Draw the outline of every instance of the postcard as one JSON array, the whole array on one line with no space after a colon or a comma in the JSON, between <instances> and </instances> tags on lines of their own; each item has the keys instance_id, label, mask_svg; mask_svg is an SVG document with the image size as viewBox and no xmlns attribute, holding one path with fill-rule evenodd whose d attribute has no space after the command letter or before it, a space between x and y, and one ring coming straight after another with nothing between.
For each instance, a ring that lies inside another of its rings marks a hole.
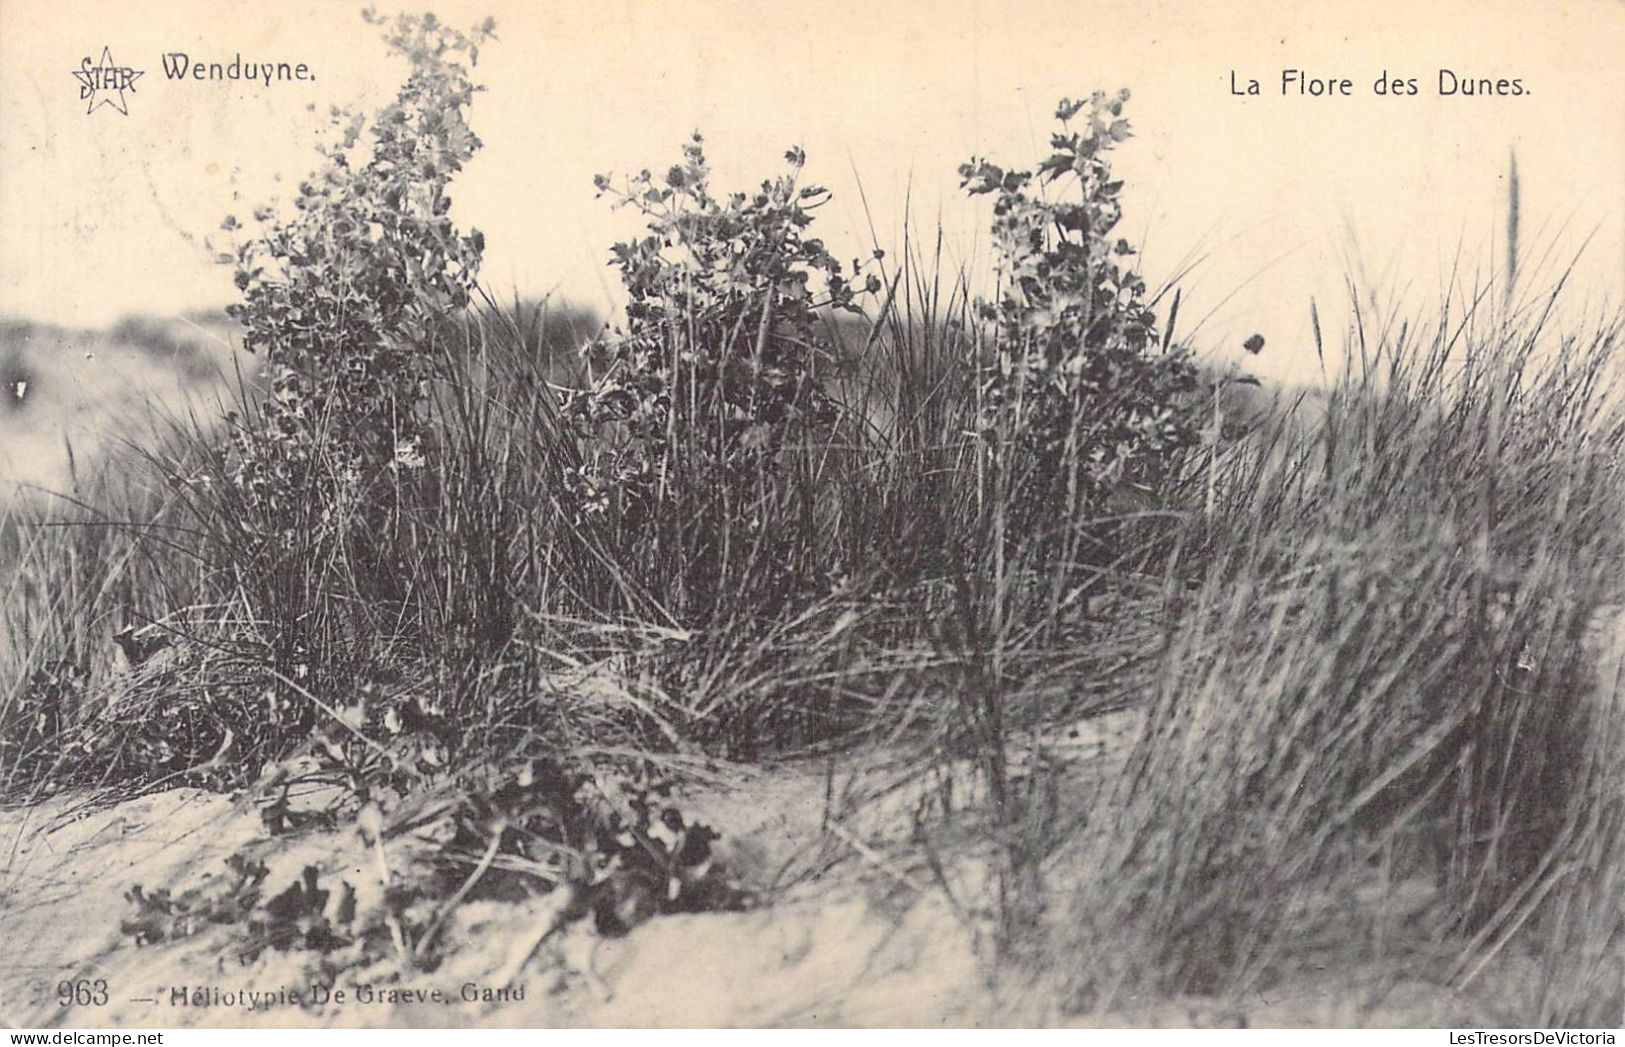
<instances>
[{"instance_id":1,"label":"postcard","mask_svg":"<svg viewBox=\"0 0 1625 1047\"><path fill-rule=\"evenodd\" d=\"M0 1022L17 1029L656 1028L1525 1029L1607 1044L1625 1019L1625 65L1625 9L1616 0L1293 2L630 0L316 2L0 0Z\"/></svg>"}]
</instances>

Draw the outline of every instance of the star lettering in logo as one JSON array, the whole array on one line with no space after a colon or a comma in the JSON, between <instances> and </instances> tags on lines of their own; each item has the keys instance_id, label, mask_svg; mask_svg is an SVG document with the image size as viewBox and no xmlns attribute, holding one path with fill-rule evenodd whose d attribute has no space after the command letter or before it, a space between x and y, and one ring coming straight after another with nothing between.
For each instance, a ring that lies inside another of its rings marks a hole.
<instances>
[{"instance_id":1,"label":"star lettering in logo","mask_svg":"<svg viewBox=\"0 0 1625 1047\"><path fill-rule=\"evenodd\" d=\"M88 102L87 115L104 105L115 109L123 115L128 115L127 101L123 92L135 90L134 83L145 73L129 67L122 67L115 64L108 47L104 47L99 64L93 65L90 57L83 58L80 69L72 72L73 76L80 81L80 100Z\"/></svg>"}]
</instances>

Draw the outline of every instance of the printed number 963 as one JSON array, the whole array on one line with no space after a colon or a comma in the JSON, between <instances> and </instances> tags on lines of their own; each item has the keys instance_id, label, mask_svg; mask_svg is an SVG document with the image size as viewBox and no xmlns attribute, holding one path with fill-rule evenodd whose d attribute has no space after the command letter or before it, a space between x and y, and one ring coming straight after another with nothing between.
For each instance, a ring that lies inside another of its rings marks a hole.
<instances>
[{"instance_id":1,"label":"printed number 963","mask_svg":"<svg viewBox=\"0 0 1625 1047\"><path fill-rule=\"evenodd\" d=\"M56 988L60 1007L79 1006L105 1006L108 1002L108 982L104 979L79 979L70 981L65 980L58 983Z\"/></svg>"}]
</instances>

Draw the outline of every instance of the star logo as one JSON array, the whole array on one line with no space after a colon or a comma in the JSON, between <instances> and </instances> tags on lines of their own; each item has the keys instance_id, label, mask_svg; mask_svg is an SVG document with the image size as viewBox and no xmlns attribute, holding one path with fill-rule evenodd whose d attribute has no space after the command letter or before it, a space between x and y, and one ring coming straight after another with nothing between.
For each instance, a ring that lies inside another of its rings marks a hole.
<instances>
[{"instance_id":1,"label":"star logo","mask_svg":"<svg viewBox=\"0 0 1625 1047\"><path fill-rule=\"evenodd\" d=\"M104 47L99 64L93 64L90 57L83 58L80 69L71 73L80 83L79 100L88 102L87 115L106 105L125 115L129 115L124 91L135 92L135 81L144 75L143 71L116 65L108 47Z\"/></svg>"}]
</instances>

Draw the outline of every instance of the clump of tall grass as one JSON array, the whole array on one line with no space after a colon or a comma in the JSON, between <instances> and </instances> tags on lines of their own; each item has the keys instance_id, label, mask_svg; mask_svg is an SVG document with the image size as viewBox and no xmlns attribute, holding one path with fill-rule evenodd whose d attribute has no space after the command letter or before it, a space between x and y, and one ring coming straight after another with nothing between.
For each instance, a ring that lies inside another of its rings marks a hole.
<instances>
[{"instance_id":1,"label":"clump of tall grass","mask_svg":"<svg viewBox=\"0 0 1625 1047\"><path fill-rule=\"evenodd\" d=\"M1402 326L1369 341L1357 303L1347 366L1330 389L1323 420L1306 426L1285 421L1232 450L1218 468L1217 500L1177 528L1166 569L1159 671L1141 734L1120 781L1095 804L1088 837L1067 853L1092 869L1067 903L1075 1003L1105 1009L1144 989L1240 996L1289 975L1317 934L1377 952L1385 925L1428 929L1389 947L1420 950L1459 988L1497 959L1532 952L1546 972L1520 1022L1610 1024L1621 1013L1619 948L1625 917L1617 891L1625 812L1621 709L1611 682L1597 677L1602 610L1620 600L1622 464L1625 424L1617 382L1621 318L1573 333L1558 327L1549 298L1524 309L1498 309L1487 294L1442 302L1435 323ZM1335 891L1380 878L1377 902L1328 904ZM1403 889L1418 882L1437 886L1422 914L1405 911Z\"/></svg>"},{"instance_id":2,"label":"clump of tall grass","mask_svg":"<svg viewBox=\"0 0 1625 1047\"><path fill-rule=\"evenodd\" d=\"M19 489L0 512L0 556L5 584L0 590L0 787L9 792L85 780L83 737L74 731L93 711L108 707L123 678L114 637L123 626L148 628L174 608L183 606L191 584L186 556L153 524L163 518L169 500L162 488L136 472L90 465L81 473L73 469L74 488L60 494Z\"/></svg>"}]
</instances>

